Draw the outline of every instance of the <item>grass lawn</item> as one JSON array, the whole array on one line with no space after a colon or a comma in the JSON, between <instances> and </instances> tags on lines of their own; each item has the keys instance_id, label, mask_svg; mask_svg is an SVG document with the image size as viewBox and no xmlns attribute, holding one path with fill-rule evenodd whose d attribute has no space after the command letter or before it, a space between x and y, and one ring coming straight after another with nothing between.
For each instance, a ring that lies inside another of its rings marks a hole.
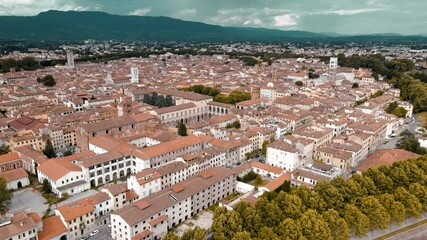
<instances>
[{"instance_id":1,"label":"grass lawn","mask_svg":"<svg viewBox=\"0 0 427 240\"><path fill-rule=\"evenodd\" d=\"M405 227L390 233L377 238L374 240L384 240L391 237L407 231L422 225L427 224L427 219L419 222Z\"/></svg>"},{"instance_id":2,"label":"grass lawn","mask_svg":"<svg viewBox=\"0 0 427 240\"><path fill-rule=\"evenodd\" d=\"M261 186L263 186L267 184L269 182L264 180L261 181L257 181L256 179L248 183L250 184L257 188Z\"/></svg>"},{"instance_id":3,"label":"grass lawn","mask_svg":"<svg viewBox=\"0 0 427 240\"><path fill-rule=\"evenodd\" d=\"M420 124L421 126L426 128L427 126L427 112L423 112L418 114L417 113L417 117L420 122Z\"/></svg>"}]
</instances>

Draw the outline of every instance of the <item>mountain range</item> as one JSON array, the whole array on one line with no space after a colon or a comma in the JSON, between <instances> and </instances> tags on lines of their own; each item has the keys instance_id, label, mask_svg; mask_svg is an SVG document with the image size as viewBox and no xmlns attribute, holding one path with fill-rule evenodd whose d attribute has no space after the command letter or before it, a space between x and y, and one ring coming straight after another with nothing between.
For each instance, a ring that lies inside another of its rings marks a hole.
<instances>
[{"instance_id":1,"label":"mountain range","mask_svg":"<svg viewBox=\"0 0 427 240\"><path fill-rule=\"evenodd\" d=\"M50 10L34 16L0 16L0 39L35 40L82 40L86 39L107 40L113 39L118 40L159 41L204 41L208 42L225 41L301 41L324 40L352 41L352 39L363 41L378 40L407 40L426 41L427 37L419 36L403 36L390 34L384 35L347 36L331 33L316 33L304 31L285 31L262 28L225 27L197 22L186 21L165 17L135 16L128 16L114 15L102 12L88 12L66 11L68 12Z\"/></svg>"}]
</instances>

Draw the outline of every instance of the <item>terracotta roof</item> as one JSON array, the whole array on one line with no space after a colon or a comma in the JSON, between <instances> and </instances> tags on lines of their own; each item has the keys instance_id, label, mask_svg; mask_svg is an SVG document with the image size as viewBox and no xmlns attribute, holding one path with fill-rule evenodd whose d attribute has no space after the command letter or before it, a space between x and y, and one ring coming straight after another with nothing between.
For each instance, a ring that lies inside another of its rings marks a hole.
<instances>
[{"instance_id":1,"label":"terracotta roof","mask_svg":"<svg viewBox=\"0 0 427 240\"><path fill-rule=\"evenodd\" d=\"M148 224L154 227L155 226L163 221L164 221L168 218L164 215L162 215L148 222Z\"/></svg>"},{"instance_id":2,"label":"terracotta roof","mask_svg":"<svg viewBox=\"0 0 427 240\"><path fill-rule=\"evenodd\" d=\"M16 169L11 170L4 172L0 172L0 177L1 177L5 178L7 182L8 182L19 179L23 178L28 177L28 175L26 171L22 168L18 168Z\"/></svg>"},{"instance_id":3,"label":"terracotta roof","mask_svg":"<svg viewBox=\"0 0 427 240\"><path fill-rule=\"evenodd\" d=\"M232 171L224 167L217 167L206 170L212 172L212 177L206 179L200 176L200 174L185 180L179 183L185 188L182 191L178 192L173 191L171 187L164 189L138 201L131 205L122 208L112 213L112 214L119 215L124 221L130 225L136 224L150 217L177 203L171 196L180 201L189 197L216 183L233 175Z\"/></svg>"},{"instance_id":4,"label":"terracotta roof","mask_svg":"<svg viewBox=\"0 0 427 240\"><path fill-rule=\"evenodd\" d=\"M38 234L38 239L41 240L47 240L51 239L56 236L58 236L62 234L68 234L68 230L64 225L62 221L59 216L52 216L43 220L43 231L39 231Z\"/></svg>"},{"instance_id":5,"label":"terracotta roof","mask_svg":"<svg viewBox=\"0 0 427 240\"><path fill-rule=\"evenodd\" d=\"M84 200L79 200L62 206L57 208L57 209L60 213L64 219L64 220L68 222L69 221L77 218L86 214L94 211L95 209L93 205L86 199L82 199Z\"/></svg>"},{"instance_id":6,"label":"terracotta roof","mask_svg":"<svg viewBox=\"0 0 427 240\"><path fill-rule=\"evenodd\" d=\"M280 176L274 180L266 184L265 187L271 191L273 191L282 185L286 180L290 180L290 175L287 171L286 173Z\"/></svg>"},{"instance_id":7,"label":"terracotta roof","mask_svg":"<svg viewBox=\"0 0 427 240\"><path fill-rule=\"evenodd\" d=\"M59 179L69 173L74 171L76 172L81 171L81 168L67 160L68 159L60 158L54 158L40 165L37 169L51 179L55 181Z\"/></svg>"},{"instance_id":8,"label":"terracotta roof","mask_svg":"<svg viewBox=\"0 0 427 240\"><path fill-rule=\"evenodd\" d=\"M140 233L132 237L131 240L142 240L148 236L152 234L152 231L148 229L143 230L141 233Z\"/></svg>"},{"instance_id":9,"label":"terracotta roof","mask_svg":"<svg viewBox=\"0 0 427 240\"><path fill-rule=\"evenodd\" d=\"M412 158L418 158L420 155L401 149L379 149L371 154L363 161L361 163L356 169L359 171L365 171L369 169L370 168L377 168L381 166L389 166L393 164L394 162L399 161L406 160Z\"/></svg>"},{"instance_id":10,"label":"terracotta roof","mask_svg":"<svg viewBox=\"0 0 427 240\"><path fill-rule=\"evenodd\" d=\"M11 220L11 223L7 225L3 226L0 227L0 239L8 239L13 237L18 234L23 232L27 232L29 230L37 227L37 225L33 217L25 212L21 211L23 212L18 212L14 213L10 220Z\"/></svg>"},{"instance_id":11,"label":"terracotta roof","mask_svg":"<svg viewBox=\"0 0 427 240\"><path fill-rule=\"evenodd\" d=\"M126 193L124 192L128 191L127 186L124 182L123 184L110 184L103 187L103 188L107 190L114 196L116 196L120 194L121 193Z\"/></svg>"},{"instance_id":12,"label":"terracotta roof","mask_svg":"<svg viewBox=\"0 0 427 240\"><path fill-rule=\"evenodd\" d=\"M196 106L196 104L192 103L186 103L184 104L183 104L167 107L162 108L153 110L158 114L162 114L169 113L177 111L185 110L186 109L195 108Z\"/></svg>"},{"instance_id":13,"label":"terracotta roof","mask_svg":"<svg viewBox=\"0 0 427 240\"><path fill-rule=\"evenodd\" d=\"M10 161L19 160L20 158L19 154L14 152L15 153L9 153L4 155L0 155L0 163L5 163Z\"/></svg>"},{"instance_id":14,"label":"terracotta roof","mask_svg":"<svg viewBox=\"0 0 427 240\"><path fill-rule=\"evenodd\" d=\"M256 168L263 169L263 170L277 174L281 174L281 173L286 170L276 167L263 163L261 163L257 161L252 161L251 160L250 165L252 168Z\"/></svg>"}]
</instances>

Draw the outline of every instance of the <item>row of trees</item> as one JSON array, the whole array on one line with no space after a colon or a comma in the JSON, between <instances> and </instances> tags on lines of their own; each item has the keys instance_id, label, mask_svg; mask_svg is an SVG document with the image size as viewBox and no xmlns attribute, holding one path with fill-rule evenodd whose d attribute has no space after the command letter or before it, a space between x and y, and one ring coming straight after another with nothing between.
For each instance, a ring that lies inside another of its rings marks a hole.
<instances>
[{"instance_id":1,"label":"row of trees","mask_svg":"<svg viewBox=\"0 0 427 240\"><path fill-rule=\"evenodd\" d=\"M234 91L228 95L223 94L219 94L215 96L213 100L217 102L220 102L229 104L233 104L244 101L249 100L251 100L251 96L249 93L238 91Z\"/></svg>"},{"instance_id":2,"label":"row of trees","mask_svg":"<svg viewBox=\"0 0 427 240\"><path fill-rule=\"evenodd\" d=\"M162 95L159 95L155 92L151 94L144 94L143 98L143 102L150 105L156 106L160 108L172 106L174 105L174 102L171 96L170 95L166 95L166 97Z\"/></svg>"},{"instance_id":3,"label":"row of trees","mask_svg":"<svg viewBox=\"0 0 427 240\"><path fill-rule=\"evenodd\" d=\"M414 113L418 113L427 111L427 85L419 80L405 74L400 77L393 78L390 82L396 87L400 89L400 95L403 100L410 100L413 104Z\"/></svg>"},{"instance_id":4,"label":"row of trees","mask_svg":"<svg viewBox=\"0 0 427 240\"><path fill-rule=\"evenodd\" d=\"M16 70L17 71L23 70L30 71L37 70L38 68L42 68L42 67L39 62L38 62L32 57L24 57L24 58L20 60L16 60L12 58L8 58L0 60L0 71L4 73L9 72L12 68Z\"/></svg>"},{"instance_id":5,"label":"row of trees","mask_svg":"<svg viewBox=\"0 0 427 240\"><path fill-rule=\"evenodd\" d=\"M207 86L199 85L192 85L194 86L189 86L191 87L181 89L181 90L194 92L197 93L214 97L220 93L218 89Z\"/></svg>"},{"instance_id":6,"label":"row of trees","mask_svg":"<svg viewBox=\"0 0 427 240\"><path fill-rule=\"evenodd\" d=\"M47 87L51 87L56 85L56 82L52 75L47 75L42 78L38 77L37 78L37 82L41 84L42 84Z\"/></svg>"},{"instance_id":7,"label":"row of trees","mask_svg":"<svg viewBox=\"0 0 427 240\"><path fill-rule=\"evenodd\" d=\"M397 59L389 61L385 60L385 57L380 54L376 54L365 56L354 55L347 57L341 53L337 55L339 65L344 67L361 68L368 68L372 69L373 77L378 80L380 74L387 79L391 79L395 77L400 77L403 73L408 71L412 71L414 65L412 60L406 59Z\"/></svg>"},{"instance_id":8,"label":"row of trees","mask_svg":"<svg viewBox=\"0 0 427 240\"><path fill-rule=\"evenodd\" d=\"M427 210L427 156L422 158L397 162L390 166L383 166L377 169L370 169L361 175L355 174L347 180L340 177L334 179L330 182L322 181L318 182L313 190L304 186L291 188L289 192L282 191L278 193L272 192L264 194L254 206L245 202L239 203L232 212L220 207L215 210L212 231L214 240L243 239L265 240L272 239L348 239L351 235L364 236L371 230L388 228L390 224L399 224L409 217L420 217L422 212Z\"/></svg>"}]
</instances>

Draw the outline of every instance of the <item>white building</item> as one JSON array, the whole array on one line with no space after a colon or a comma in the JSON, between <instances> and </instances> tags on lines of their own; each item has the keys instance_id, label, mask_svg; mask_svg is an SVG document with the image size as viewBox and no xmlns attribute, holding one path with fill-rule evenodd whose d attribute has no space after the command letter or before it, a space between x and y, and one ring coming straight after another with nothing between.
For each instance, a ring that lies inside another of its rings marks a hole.
<instances>
[{"instance_id":1,"label":"white building","mask_svg":"<svg viewBox=\"0 0 427 240\"><path fill-rule=\"evenodd\" d=\"M71 195L82 192L91 188L89 182L85 178L82 169L72 162L91 153L87 152L82 152L84 153L72 155L67 157L51 159L38 166L37 170L38 174L38 182L43 183L44 179L47 179L51 185L52 191L60 197L65 193Z\"/></svg>"},{"instance_id":2,"label":"white building","mask_svg":"<svg viewBox=\"0 0 427 240\"><path fill-rule=\"evenodd\" d=\"M139 83L139 71L138 67L134 66L132 66L131 69L131 77L130 81L133 83Z\"/></svg>"},{"instance_id":3,"label":"white building","mask_svg":"<svg viewBox=\"0 0 427 240\"><path fill-rule=\"evenodd\" d=\"M293 171L299 164L298 150L291 145L286 142L281 141L277 141L267 145L267 152L266 163L270 165L284 169L288 171Z\"/></svg>"},{"instance_id":4,"label":"white building","mask_svg":"<svg viewBox=\"0 0 427 240\"><path fill-rule=\"evenodd\" d=\"M67 56L67 67L72 68L74 68L75 67L74 62L74 55L72 51L71 50L67 50L66 54Z\"/></svg>"},{"instance_id":5,"label":"white building","mask_svg":"<svg viewBox=\"0 0 427 240\"><path fill-rule=\"evenodd\" d=\"M218 167L203 172L180 183L153 194L130 205L111 213L111 235L113 239L121 240L130 239L159 239L163 237L169 229L184 221L229 195L234 191L236 183L236 177L233 171L223 167Z\"/></svg>"}]
</instances>

